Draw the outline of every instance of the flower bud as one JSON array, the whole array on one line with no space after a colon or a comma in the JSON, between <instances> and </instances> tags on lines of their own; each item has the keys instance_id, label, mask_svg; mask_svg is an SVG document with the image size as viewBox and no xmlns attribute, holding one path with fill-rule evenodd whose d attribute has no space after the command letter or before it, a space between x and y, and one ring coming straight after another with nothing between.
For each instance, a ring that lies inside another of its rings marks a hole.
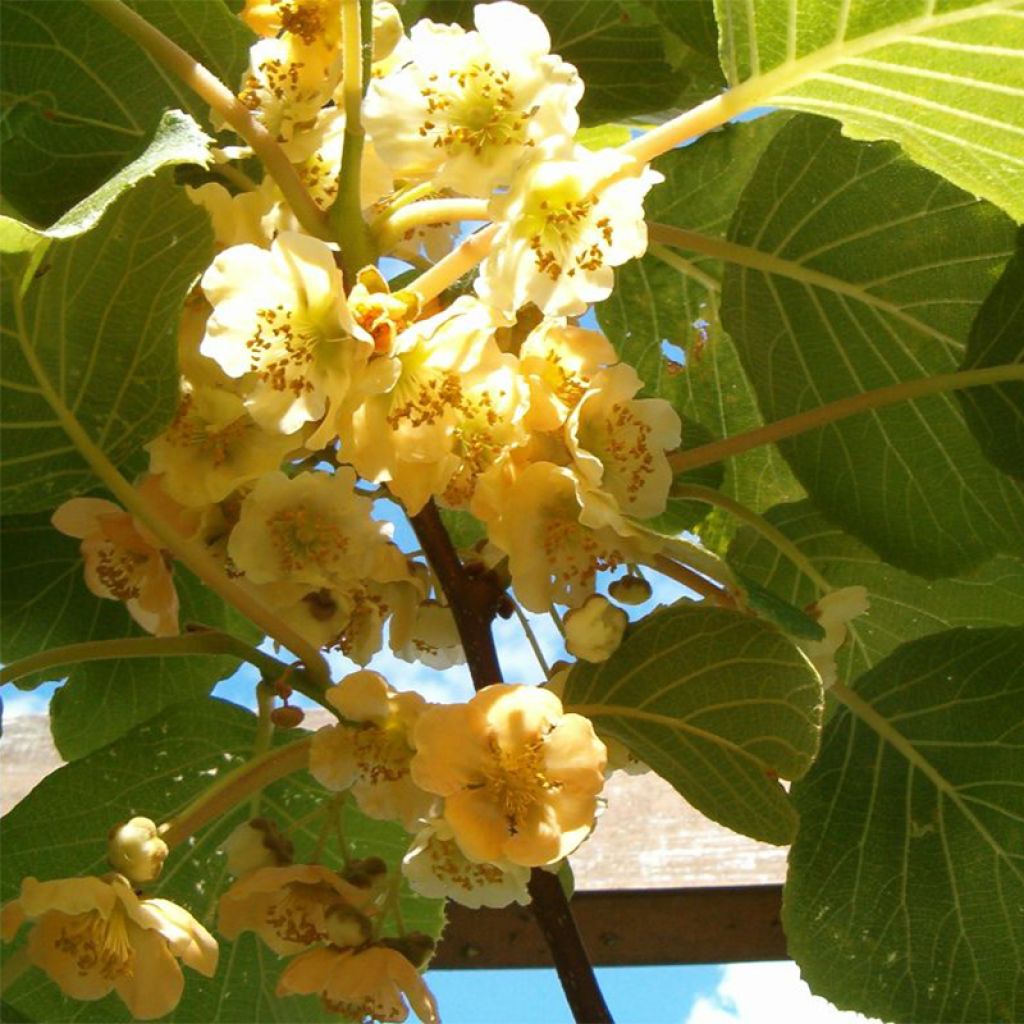
<instances>
[{"instance_id":1,"label":"flower bud","mask_svg":"<svg viewBox=\"0 0 1024 1024\"><path fill-rule=\"evenodd\" d=\"M304 711L300 708L292 705L285 705L272 709L270 716L271 720L276 727L282 729L292 729L298 727L304 719L305 715Z\"/></svg>"},{"instance_id":2,"label":"flower bud","mask_svg":"<svg viewBox=\"0 0 1024 1024\"><path fill-rule=\"evenodd\" d=\"M111 867L133 883L142 884L154 881L160 874L169 851L167 845L159 836L157 826L152 820L142 817L135 817L113 829L109 835L107 855Z\"/></svg>"},{"instance_id":3,"label":"flower bud","mask_svg":"<svg viewBox=\"0 0 1024 1024\"><path fill-rule=\"evenodd\" d=\"M241 877L263 867L276 867L291 864L294 850L292 842L282 835L274 822L265 818L254 818L235 828L221 846L221 850L226 854L228 871L236 877Z\"/></svg>"},{"instance_id":4,"label":"flower bud","mask_svg":"<svg viewBox=\"0 0 1024 1024\"><path fill-rule=\"evenodd\" d=\"M396 7L386 0L373 0L372 11L372 26L373 58L375 62L383 60L393 52L404 34L404 30L400 16Z\"/></svg>"},{"instance_id":5,"label":"flower bud","mask_svg":"<svg viewBox=\"0 0 1024 1024\"><path fill-rule=\"evenodd\" d=\"M628 624L628 617L624 610L614 605L601 595L593 595L579 608L569 612L564 620L566 649L576 657L589 662L601 662L610 657L619 646Z\"/></svg>"},{"instance_id":6,"label":"flower bud","mask_svg":"<svg viewBox=\"0 0 1024 1024\"><path fill-rule=\"evenodd\" d=\"M629 574L610 583L608 587L609 594L622 604L633 606L643 604L652 597L652 589L650 583L645 579L638 575Z\"/></svg>"},{"instance_id":7,"label":"flower bud","mask_svg":"<svg viewBox=\"0 0 1024 1024\"><path fill-rule=\"evenodd\" d=\"M366 916L354 908L343 903L339 903L328 907L324 914L325 928L328 944L338 948L351 948L361 946L370 939L372 932L370 923Z\"/></svg>"}]
</instances>

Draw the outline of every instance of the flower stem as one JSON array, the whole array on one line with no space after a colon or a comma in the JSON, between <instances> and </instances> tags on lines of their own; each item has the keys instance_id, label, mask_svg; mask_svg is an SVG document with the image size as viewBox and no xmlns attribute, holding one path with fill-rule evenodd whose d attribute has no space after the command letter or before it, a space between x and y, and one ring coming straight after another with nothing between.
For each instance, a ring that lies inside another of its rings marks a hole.
<instances>
[{"instance_id":1,"label":"flower stem","mask_svg":"<svg viewBox=\"0 0 1024 1024\"><path fill-rule=\"evenodd\" d=\"M518 602L513 601L513 608L536 659L545 677L550 678L550 669L539 643L526 615Z\"/></svg>"},{"instance_id":2,"label":"flower stem","mask_svg":"<svg viewBox=\"0 0 1024 1024\"><path fill-rule=\"evenodd\" d=\"M307 737L270 750L248 761L222 778L166 823L160 826L161 837L172 848L186 840L204 826L227 813L246 798L278 780L307 767L312 736Z\"/></svg>"},{"instance_id":3,"label":"flower stem","mask_svg":"<svg viewBox=\"0 0 1024 1024\"><path fill-rule=\"evenodd\" d=\"M717 586L695 571L663 555L657 555L649 563L650 567L701 595L704 599L713 604L724 607L735 607L735 601L726 589Z\"/></svg>"},{"instance_id":4,"label":"flower stem","mask_svg":"<svg viewBox=\"0 0 1024 1024\"><path fill-rule=\"evenodd\" d=\"M261 680L257 685L256 692L258 713L256 731L250 760L256 759L263 756L270 748L274 731L274 725L271 715L275 694L273 687L265 681ZM250 799L250 818L258 816L261 800L262 790L255 790Z\"/></svg>"},{"instance_id":5,"label":"flower stem","mask_svg":"<svg viewBox=\"0 0 1024 1024\"><path fill-rule=\"evenodd\" d=\"M362 157L365 138L361 117L364 77L365 47L373 44L370 30L371 0L341 0L343 52L343 75L342 88L345 125L337 194L328 215L331 227L341 246L341 255L346 289L351 290L359 270L376 262L376 252L374 242L362 215L361 192Z\"/></svg>"},{"instance_id":6,"label":"flower stem","mask_svg":"<svg viewBox=\"0 0 1024 1024\"><path fill-rule=\"evenodd\" d=\"M496 224L490 224L467 238L450 253L440 260L407 286L407 289L418 293L424 305L438 295L481 262L489 253L498 229Z\"/></svg>"},{"instance_id":7,"label":"flower stem","mask_svg":"<svg viewBox=\"0 0 1024 1024\"><path fill-rule=\"evenodd\" d=\"M177 76L218 114L240 136L245 140L273 178L304 229L316 237L326 240L333 240L325 218L302 183L289 159L274 138L226 86L198 61L120 0L84 0L90 8L143 48L157 63Z\"/></svg>"},{"instance_id":8,"label":"flower stem","mask_svg":"<svg viewBox=\"0 0 1024 1024\"><path fill-rule=\"evenodd\" d=\"M832 587L798 546L763 517L741 503L709 487L678 483L672 486L671 496L676 498L691 499L712 505L726 510L760 534L788 559L824 593L830 592Z\"/></svg>"},{"instance_id":9,"label":"flower stem","mask_svg":"<svg viewBox=\"0 0 1024 1024\"><path fill-rule=\"evenodd\" d=\"M995 384L1010 380L1024 381L1024 364L1011 364L962 371L902 382L850 396L836 401L715 442L669 455L669 463L675 475L711 464L763 445L789 438L869 410L944 392Z\"/></svg>"},{"instance_id":10,"label":"flower stem","mask_svg":"<svg viewBox=\"0 0 1024 1024\"><path fill-rule=\"evenodd\" d=\"M25 360L35 378L41 393L52 409L65 432L93 471L127 510L153 532L166 548L211 589L302 660L312 682L322 688L330 684L329 667L318 650L250 593L231 580L205 547L181 535L153 509L143 495L132 486L93 441L53 387L30 341L25 322L22 295L15 288L13 302L18 340Z\"/></svg>"},{"instance_id":11,"label":"flower stem","mask_svg":"<svg viewBox=\"0 0 1024 1024\"><path fill-rule=\"evenodd\" d=\"M437 198L419 201L400 208L378 222L375 227L380 250L386 252L395 246L407 232L416 227L458 221L484 221L488 219L488 201L483 199L461 198Z\"/></svg>"}]
</instances>

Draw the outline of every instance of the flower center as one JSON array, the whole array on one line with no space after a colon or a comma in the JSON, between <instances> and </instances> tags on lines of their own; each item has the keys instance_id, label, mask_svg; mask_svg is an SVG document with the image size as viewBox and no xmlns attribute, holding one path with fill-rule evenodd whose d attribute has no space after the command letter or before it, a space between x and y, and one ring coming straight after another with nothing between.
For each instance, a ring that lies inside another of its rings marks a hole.
<instances>
[{"instance_id":1,"label":"flower center","mask_svg":"<svg viewBox=\"0 0 1024 1024\"><path fill-rule=\"evenodd\" d=\"M468 151L479 157L485 148L514 145L529 146L533 144L525 138L527 124L537 108L524 111L516 109L516 94L510 86L511 73L488 62L481 64L472 61L467 67L448 70L448 83L442 83L439 74L431 74L421 93L427 102L427 118L418 129L421 137L433 136L433 147L446 149L452 155ZM448 122L440 127L433 118L439 116Z\"/></svg>"},{"instance_id":2,"label":"flower center","mask_svg":"<svg viewBox=\"0 0 1024 1024\"><path fill-rule=\"evenodd\" d=\"M415 368L407 372L411 358L402 357L403 374L393 393L390 412L387 418L388 425L396 429L404 419L412 428L434 424L450 410L463 410L464 402L461 382L457 373Z\"/></svg>"},{"instance_id":3,"label":"flower center","mask_svg":"<svg viewBox=\"0 0 1024 1024\"><path fill-rule=\"evenodd\" d=\"M103 544L97 551L96 576L105 589L118 600L127 601L138 597L140 593L139 575L147 562L146 556L123 548L110 542Z\"/></svg>"},{"instance_id":4,"label":"flower center","mask_svg":"<svg viewBox=\"0 0 1024 1024\"><path fill-rule=\"evenodd\" d=\"M250 369L259 375L260 379L276 391L290 390L298 397L313 390L314 386L306 374L306 370L315 361L318 346L325 340L323 332L313 324L300 318L291 310L282 305L272 308L262 308L257 311L257 325L254 335L245 343L250 353Z\"/></svg>"},{"instance_id":5,"label":"flower center","mask_svg":"<svg viewBox=\"0 0 1024 1024\"><path fill-rule=\"evenodd\" d=\"M372 785L399 780L409 775L409 763L414 753L407 743L404 729L380 727L368 723L356 732L354 739L355 760L361 779Z\"/></svg>"},{"instance_id":6,"label":"flower center","mask_svg":"<svg viewBox=\"0 0 1024 1024\"><path fill-rule=\"evenodd\" d=\"M611 407L605 420L582 431L586 438L580 437L583 444L601 457L602 462L611 463L622 477L626 492L631 496L638 495L654 468L654 457L649 447L650 426L637 417L627 403L616 403Z\"/></svg>"},{"instance_id":7,"label":"flower center","mask_svg":"<svg viewBox=\"0 0 1024 1024\"><path fill-rule=\"evenodd\" d=\"M348 548L348 540L337 522L304 507L294 507L279 510L268 519L268 530L282 569L287 572L299 570L311 564L323 567L334 563Z\"/></svg>"},{"instance_id":8,"label":"flower center","mask_svg":"<svg viewBox=\"0 0 1024 1024\"><path fill-rule=\"evenodd\" d=\"M128 920L120 903L116 903L109 917L105 918L97 911L68 917L68 924L61 928L60 934L54 943L56 949L73 960L79 975L99 974L103 978L112 980L119 977L132 976L134 952L128 936Z\"/></svg>"},{"instance_id":9,"label":"flower center","mask_svg":"<svg viewBox=\"0 0 1024 1024\"><path fill-rule=\"evenodd\" d=\"M266 922L282 940L309 945L322 940L326 935L326 910L333 905L346 905L335 889L324 883L292 882L285 886L283 894L266 909Z\"/></svg>"},{"instance_id":10,"label":"flower center","mask_svg":"<svg viewBox=\"0 0 1024 1024\"><path fill-rule=\"evenodd\" d=\"M537 271L555 281L564 273L571 278L578 270L595 271L604 265L604 247L612 244L613 232L609 217L604 217L594 220L592 215L597 199L593 193L575 197L566 185L538 191L538 196L524 216L520 233L526 237L533 252ZM580 246L580 238L587 231L593 240L587 245Z\"/></svg>"},{"instance_id":11,"label":"flower center","mask_svg":"<svg viewBox=\"0 0 1024 1024\"><path fill-rule=\"evenodd\" d=\"M493 734L488 742L493 761L490 771L486 771L484 784L506 818L510 835L517 834L523 821L535 804L541 800L544 793L557 789L560 784L549 779L544 772L543 736L538 737L512 751L503 749Z\"/></svg>"}]
</instances>

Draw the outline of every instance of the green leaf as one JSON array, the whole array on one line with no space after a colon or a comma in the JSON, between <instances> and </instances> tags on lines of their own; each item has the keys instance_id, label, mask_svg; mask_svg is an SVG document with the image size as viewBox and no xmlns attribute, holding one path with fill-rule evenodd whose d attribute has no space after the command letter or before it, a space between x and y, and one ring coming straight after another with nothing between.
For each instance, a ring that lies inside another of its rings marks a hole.
<instances>
[{"instance_id":1,"label":"green leaf","mask_svg":"<svg viewBox=\"0 0 1024 1024\"><path fill-rule=\"evenodd\" d=\"M769 422L868 390L957 370L971 322L1013 249L1015 228L997 209L973 199L905 159L891 143L864 144L841 138L838 126L820 118L793 118L771 142L746 190L731 227L730 263L723 285L722 316ZM1018 489L987 462L967 429L957 397L947 393L858 415L780 443L780 449L815 503L832 518L881 553L890 563L929 576L959 572L1002 550L1020 550L1024 529L1024 499Z\"/></svg>"},{"instance_id":2,"label":"green leaf","mask_svg":"<svg viewBox=\"0 0 1024 1024\"><path fill-rule=\"evenodd\" d=\"M1020 951L1024 944L1024 849L1021 844L1024 795L1024 629L958 630L906 643L839 698L845 706L826 725L821 753L809 774L791 790L802 824L791 853L782 914L788 948L812 990L840 1006L895 1022L946 1021L1017 1021L1024 1017Z\"/></svg>"},{"instance_id":3,"label":"green leaf","mask_svg":"<svg viewBox=\"0 0 1024 1024\"><path fill-rule=\"evenodd\" d=\"M594 720L602 731L618 739L672 785L701 813L736 831L776 845L791 842L798 820L777 777L794 779L806 772L817 750L822 707L820 682L815 672L793 644L769 624L734 611L689 605L678 605L653 614L631 628L624 643L609 660L596 666L578 662L569 675L563 700Z\"/></svg>"},{"instance_id":4,"label":"green leaf","mask_svg":"<svg viewBox=\"0 0 1024 1024\"><path fill-rule=\"evenodd\" d=\"M107 210L97 227L73 239L52 243L25 296L25 337L21 337L12 306L20 275L16 259L5 260L2 332L4 348L2 457L4 511L11 514L53 509L60 501L94 487L94 475L70 442L46 393L51 389L116 466L122 466L165 426L177 404L177 326L184 298L213 253L209 217L169 182L169 170L139 183Z\"/></svg>"},{"instance_id":5,"label":"green leaf","mask_svg":"<svg viewBox=\"0 0 1024 1024\"><path fill-rule=\"evenodd\" d=\"M967 369L1015 363L1024 365L1024 251L1019 249L990 295L979 311L969 335L963 366ZM1007 382L990 387L969 389L960 393L968 424L988 458L1005 472L1024 478L1024 382Z\"/></svg>"},{"instance_id":6,"label":"green leaf","mask_svg":"<svg viewBox=\"0 0 1024 1024\"><path fill-rule=\"evenodd\" d=\"M48 776L3 819L5 850L0 877L0 893L5 900L16 895L23 876L47 879L106 872L105 845L108 828L137 813L163 822L221 775L241 764L253 747L255 718L249 712L221 701L208 699L175 706L119 741ZM184 998L168 1020L186 1022L223 1020L243 1022L323 1020L323 1008L318 998L277 1000L272 993L284 962L261 945L255 937L246 933L235 943L222 942L217 976L208 980L187 969ZM212 931L218 899L229 883L219 845L250 812L246 802L173 851L154 894L183 904ZM4 995L15 1009L37 1020L95 1022L101 1024L132 1019L116 995L89 1004L69 1001L38 971L21 977ZM298 824L330 796L303 771L277 783L266 791L260 810L284 828ZM344 830L357 858L376 854L396 866L410 839L399 826L370 820L349 806L345 813ZM442 923L442 903L417 897L406 891L402 911L407 928L438 936ZM291 832L300 859L312 854L321 823L313 818ZM322 862L335 867L338 859L329 845Z\"/></svg>"},{"instance_id":7,"label":"green leaf","mask_svg":"<svg viewBox=\"0 0 1024 1024\"><path fill-rule=\"evenodd\" d=\"M4 0L4 29L0 65L5 108L2 162L5 195L25 217L47 225L86 197L143 150L167 108L185 109L201 124L209 125L209 107L181 82L95 12L76 0ZM217 0L134 0L133 7L234 90L246 65L253 34Z\"/></svg>"},{"instance_id":8,"label":"green leaf","mask_svg":"<svg viewBox=\"0 0 1024 1024\"><path fill-rule=\"evenodd\" d=\"M95 597L85 586L78 541L60 534L50 525L48 515L4 517L0 522L0 561L3 567L0 612L4 625L0 646L0 657L6 663L64 644L147 635L135 625L121 603ZM228 656L193 655L178 657L110 660L58 667L18 681L24 689L48 680L68 678L55 694L51 708L51 726L59 752L67 759L79 758L110 742L170 704L206 696L218 680L234 671L239 661ZM182 606L181 623L195 622L226 631L255 643L259 640L258 630L178 566L174 575Z\"/></svg>"},{"instance_id":9,"label":"green leaf","mask_svg":"<svg viewBox=\"0 0 1024 1024\"><path fill-rule=\"evenodd\" d=\"M825 638L826 632L819 622L794 604L784 600L775 593L748 576L738 573L737 578L744 588L747 603L751 609L760 616L773 623L791 637L810 640L821 640Z\"/></svg>"},{"instance_id":10,"label":"green leaf","mask_svg":"<svg viewBox=\"0 0 1024 1024\"><path fill-rule=\"evenodd\" d=\"M862 585L867 589L871 607L849 625L851 637L837 655L838 679L848 684L899 646L902 642L960 626L979 627L1024 624L1024 562L1001 555L964 576L929 582L886 564L866 546L825 519L808 501L775 507L764 514L766 519L788 537L835 588ZM793 605L804 607L819 597L813 584L771 544L747 527L737 533L726 559L736 571L750 577Z\"/></svg>"},{"instance_id":11,"label":"green leaf","mask_svg":"<svg viewBox=\"0 0 1024 1024\"><path fill-rule=\"evenodd\" d=\"M741 366L731 339L721 330L717 308L723 265L717 258L688 255L684 265L668 266L652 254L616 269L616 291L597 308L598 319L622 358L636 367L646 386L644 394L669 399L680 414L704 427L714 439L763 425L754 392ZM787 119L780 115L728 127L699 139L694 145L665 154L652 164L667 180L652 191L647 202L648 219L715 237L724 237L739 197L764 150ZM724 491L757 511L804 493L774 446L764 446L736 457L727 464ZM682 348L686 362L679 362L667 346Z\"/></svg>"},{"instance_id":12,"label":"green leaf","mask_svg":"<svg viewBox=\"0 0 1024 1024\"><path fill-rule=\"evenodd\" d=\"M869 0L808 3L797 0L716 0L722 64L742 108L766 105L796 109L840 119L848 135L863 139L890 139L899 142L911 158L967 190L1002 207L1018 219L1024 219L1024 29L1021 0L902 0L898 3Z\"/></svg>"},{"instance_id":13,"label":"green leaf","mask_svg":"<svg viewBox=\"0 0 1024 1024\"><path fill-rule=\"evenodd\" d=\"M0 253L29 252L45 240L64 239L79 235L95 226L112 203L140 181L155 174L163 168L188 163L207 165L210 159L210 146L213 140L204 133L190 116L179 111L168 111L161 119L154 137L141 156L126 166L47 229L41 230L27 226L10 217L0 215Z\"/></svg>"}]
</instances>

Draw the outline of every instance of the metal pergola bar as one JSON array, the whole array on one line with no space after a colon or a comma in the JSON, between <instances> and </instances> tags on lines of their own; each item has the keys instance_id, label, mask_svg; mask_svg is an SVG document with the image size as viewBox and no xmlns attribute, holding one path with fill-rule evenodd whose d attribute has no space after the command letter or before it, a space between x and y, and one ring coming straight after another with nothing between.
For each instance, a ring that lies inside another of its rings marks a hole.
<instances>
[{"instance_id":1,"label":"metal pergola bar","mask_svg":"<svg viewBox=\"0 0 1024 1024\"><path fill-rule=\"evenodd\" d=\"M626 966L713 963L786 959L787 953L780 920L782 889L781 885L597 891L575 893L571 906L594 966ZM498 910L470 910L450 902L448 909L448 926L431 968L441 969L551 967L550 955L529 908L516 905Z\"/></svg>"}]
</instances>

